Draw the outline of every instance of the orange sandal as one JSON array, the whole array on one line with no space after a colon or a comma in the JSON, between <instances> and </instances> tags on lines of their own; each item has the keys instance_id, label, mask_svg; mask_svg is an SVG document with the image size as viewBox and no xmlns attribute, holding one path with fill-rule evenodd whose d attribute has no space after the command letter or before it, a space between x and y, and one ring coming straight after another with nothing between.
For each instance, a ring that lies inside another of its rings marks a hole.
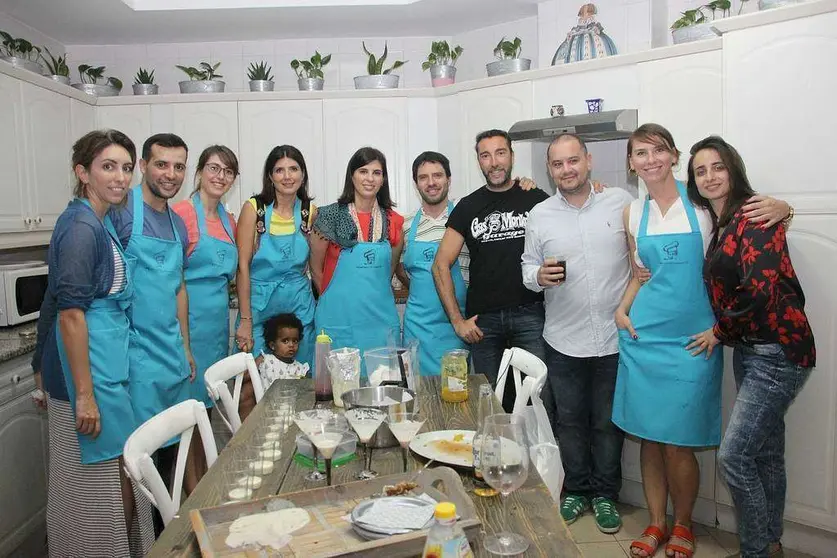
<instances>
[{"instance_id":1,"label":"orange sandal","mask_svg":"<svg viewBox=\"0 0 837 558\"><path fill-rule=\"evenodd\" d=\"M668 535L658 527L654 525L649 525L643 532L640 538L632 542L630 546L631 550L635 549L645 552L647 557L649 558L653 556L661 544L665 542L668 538ZM654 542L653 547L652 545L641 540L643 538L651 538Z\"/></svg>"},{"instance_id":2,"label":"orange sandal","mask_svg":"<svg viewBox=\"0 0 837 558\"><path fill-rule=\"evenodd\" d=\"M695 538L690 528L680 524L675 524L672 530L671 537L676 537L689 543L692 548L688 548L679 544L669 542L665 548L667 556L674 556L675 553L680 553L686 556L686 558L691 558L695 551Z\"/></svg>"}]
</instances>

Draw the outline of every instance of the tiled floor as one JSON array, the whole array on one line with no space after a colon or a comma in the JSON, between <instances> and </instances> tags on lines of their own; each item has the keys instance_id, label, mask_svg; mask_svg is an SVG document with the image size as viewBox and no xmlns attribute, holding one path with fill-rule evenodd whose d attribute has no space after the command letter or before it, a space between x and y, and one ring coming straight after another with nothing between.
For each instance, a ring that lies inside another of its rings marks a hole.
<instances>
[{"instance_id":1,"label":"tiled floor","mask_svg":"<svg viewBox=\"0 0 837 558\"><path fill-rule=\"evenodd\" d=\"M597 528L592 514L587 513L568 528L585 558L624 558L630 555L630 542L639 537L647 525L648 518L647 510L623 504L618 504L623 521L623 528L614 535L601 533ZM738 551L738 537L734 534L696 524L693 530L698 542L694 558L724 558ZM809 555L786 549L785 558L810 558ZM655 556L665 557L662 547Z\"/></svg>"}]
</instances>

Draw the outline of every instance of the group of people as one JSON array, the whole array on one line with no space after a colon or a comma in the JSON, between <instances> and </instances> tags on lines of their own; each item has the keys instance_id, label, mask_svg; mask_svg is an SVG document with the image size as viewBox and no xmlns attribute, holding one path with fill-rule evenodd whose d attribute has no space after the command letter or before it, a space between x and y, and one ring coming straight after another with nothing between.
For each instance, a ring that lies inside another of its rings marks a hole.
<instances>
[{"instance_id":1,"label":"group of people","mask_svg":"<svg viewBox=\"0 0 837 558\"><path fill-rule=\"evenodd\" d=\"M600 530L614 533L622 523L615 505L621 485L621 450L625 431L642 439L642 475L652 521L632 547L633 554L650 557L663 542L679 558L692 555L691 513L697 492L698 470L692 449L720 443L720 343L735 346L735 369L740 395L720 451L721 466L741 515L742 556L763 556L780 550L783 479L783 415L815 363L813 339L784 239L793 211L785 202L754 195L737 152L720 138L711 137L693 147L686 186L672 175L680 154L667 130L649 123L635 131L628 144L627 164L648 186L649 197L637 200L619 188L603 188L590 182L592 159L582 138L567 133L554 139L547 152L547 167L557 193L551 197L528 180L513 178L514 152L507 132L492 129L476 136L475 151L487 184L456 203L450 199L451 166L444 154L428 151L415 158L411 172L422 207L406 219L393 210L385 155L372 147L358 149L349 161L339 201L317 208L308 193L308 172L302 152L287 144L272 149L264 163L260 192L245 202L237 222L221 203L240 173L236 155L226 146L212 145L200 153L191 196L171 205L185 179L189 149L179 136L161 133L145 140L139 162L143 182L130 188L137 151L129 138L115 130L93 131L73 145L74 198L57 222L48 252L50 271L33 365L48 395L51 455L48 518L51 556L142 555L154 539L149 503L126 478L120 456L126 439L141 422L190 397L212 406L202 379L207 368L229 354L229 293L234 279L239 306L234 345L257 356L263 380L305 376L312 364L315 331L325 330L336 347L376 348L401 338L401 326L390 282L394 273L410 289L403 322L404 342L419 341L421 374L438 374L446 350L470 346L475 371L495 382L505 347L523 347L548 363L548 382L542 395L560 446L566 472L561 514L570 523L592 507ZM190 451L185 489L193 489L206 467L200 451ZM177 449L173 444L154 455L162 476L167 479ZM669 535L665 521L666 500L671 494L677 523Z\"/></svg>"}]
</instances>

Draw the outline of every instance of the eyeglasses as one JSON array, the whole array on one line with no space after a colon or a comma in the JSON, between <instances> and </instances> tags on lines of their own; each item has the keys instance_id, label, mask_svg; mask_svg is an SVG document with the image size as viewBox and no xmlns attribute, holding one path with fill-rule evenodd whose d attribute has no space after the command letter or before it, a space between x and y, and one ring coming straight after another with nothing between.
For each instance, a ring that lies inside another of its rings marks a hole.
<instances>
[{"instance_id":1,"label":"eyeglasses","mask_svg":"<svg viewBox=\"0 0 837 558\"><path fill-rule=\"evenodd\" d=\"M223 171L225 179L231 180L235 178L237 173L232 169L227 167L223 167L219 165L213 163L205 166L205 169L209 171L209 173L213 175L217 175Z\"/></svg>"}]
</instances>

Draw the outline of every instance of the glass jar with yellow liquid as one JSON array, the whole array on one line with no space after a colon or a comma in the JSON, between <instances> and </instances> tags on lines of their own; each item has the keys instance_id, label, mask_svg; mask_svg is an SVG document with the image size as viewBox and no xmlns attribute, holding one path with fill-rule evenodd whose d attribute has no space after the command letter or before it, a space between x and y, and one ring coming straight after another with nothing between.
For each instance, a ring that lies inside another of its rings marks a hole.
<instances>
[{"instance_id":1,"label":"glass jar with yellow liquid","mask_svg":"<svg viewBox=\"0 0 837 558\"><path fill-rule=\"evenodd\" d=\"M457 349L446 352L442 357L441 377L442 387L441 396L444 401L451 402L461 402L468 399L468 359L469 351L462 349Z\"/></svg>"}]
</instances>

